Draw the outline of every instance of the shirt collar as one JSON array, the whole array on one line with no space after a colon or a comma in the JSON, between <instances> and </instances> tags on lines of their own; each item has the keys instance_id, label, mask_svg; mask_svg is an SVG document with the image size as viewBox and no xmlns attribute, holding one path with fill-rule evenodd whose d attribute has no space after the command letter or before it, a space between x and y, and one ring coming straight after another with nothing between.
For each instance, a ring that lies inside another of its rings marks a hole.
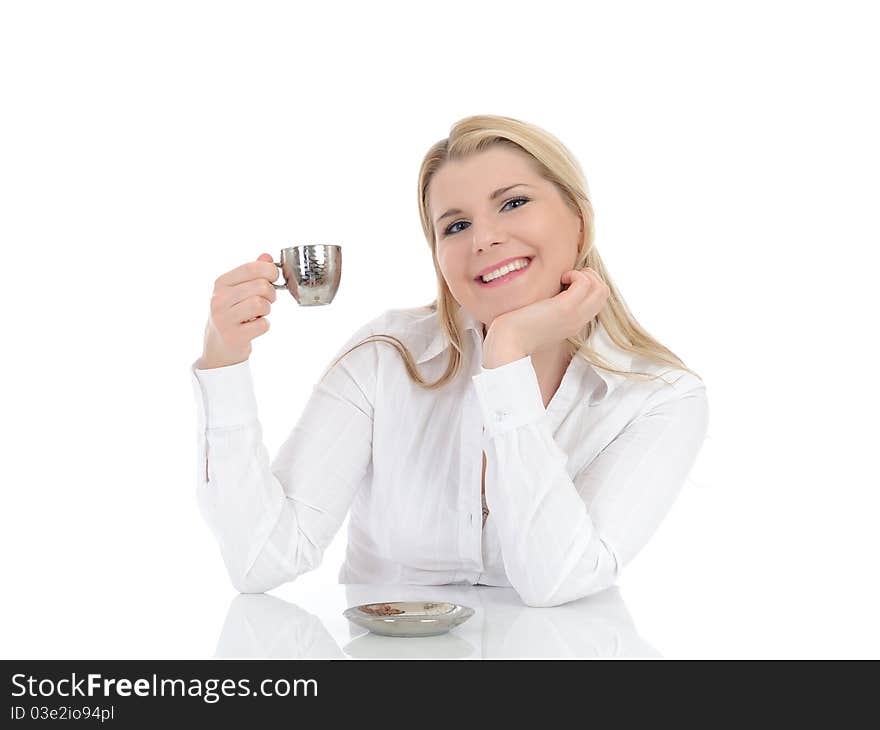
<instances>
[{"instance_id":1,"label":"shirt collar","mask_svg":"<svg viewBox=\"0 0 880 730\"><path fill-rule=\"evenodd\" d=\"M605 361L619 370L630 371L633 363L633 356L613 342L602 324L598 322L589 340L590 347ZM439 324L439 312L435 310L435 333L416 360L416 364L421 364L439 355L451 346ZM459 304L454 317L460 329L466 336L468 331L474 331L479 348L484 341L483 324ZM605 390L600 397L604 398L626 377L615 373L611 373L584 362L583 364L593 370L605 385Z\"/></svg>"},{"instance_id":2,"label":"shirt collar","mask_svg":"<svg viewBox=\"0 0 880 730\"><path fill-rule=\"evenodd\" d=\"M433 328L435 333L428 343L426 348L416 360L417 365L425 362L437 356L451 345L439 322L439 310L435 310L433 319L435 320ZM457 309L454 316L460 331L465 334L469 331L473 331L481 347L483 340L483 324L472 315L461 305L457 305Z\"/></svg>"}]
</instances>

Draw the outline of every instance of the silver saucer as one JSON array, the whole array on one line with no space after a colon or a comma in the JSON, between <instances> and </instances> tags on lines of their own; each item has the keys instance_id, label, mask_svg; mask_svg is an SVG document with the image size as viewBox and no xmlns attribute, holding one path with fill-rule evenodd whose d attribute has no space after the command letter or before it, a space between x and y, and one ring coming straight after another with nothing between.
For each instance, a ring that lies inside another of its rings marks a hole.
<instances>
[{"instance_id":1,"label":"silver saucer","mask_svg":"<svg viewBox=\"0 0 880 730\"><path fill-rule=\"evenodd\" d=\"M373 603L350 607L342 613L349 620L373 633L385 636L410 637L433 636L445 633L470 618L474 613L475 609L450 602L400 601L396 602Z\"/></svg>"}]
</instances>

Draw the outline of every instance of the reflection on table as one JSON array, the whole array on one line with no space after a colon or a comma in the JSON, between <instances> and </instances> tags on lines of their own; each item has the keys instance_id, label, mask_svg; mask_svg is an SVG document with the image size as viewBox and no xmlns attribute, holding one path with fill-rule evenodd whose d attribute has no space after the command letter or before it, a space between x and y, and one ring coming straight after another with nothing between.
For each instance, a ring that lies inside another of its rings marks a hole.
<instances>
[{"instance_id":1,"label":"reflection on table","mask_svg":"<svg viewBox=\"0 0 880 730\"><path fill-rule=\"evenodd\" d=\"M349 584L328 586L325 593L308 600L309 610L271 594L239 594L231 601L214 656L224 657L344 659L349 658L569 658L660 657L660 653L639 636L617 586L585 598L559 606L535 608L524 605L513 588L465 585L422 586ZM386 637L373 634L341 617L344 609L356 604L401 601L447 601L473 607L476 614L444 635L430 637Z\"/></svg>"}]
</instances>

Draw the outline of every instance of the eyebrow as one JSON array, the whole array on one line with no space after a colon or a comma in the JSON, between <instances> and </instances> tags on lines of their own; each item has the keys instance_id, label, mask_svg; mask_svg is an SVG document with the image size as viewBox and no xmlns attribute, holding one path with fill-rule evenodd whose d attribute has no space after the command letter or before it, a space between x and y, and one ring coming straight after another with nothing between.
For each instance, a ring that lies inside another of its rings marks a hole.
<instances>
[{"instance_id":1,"label":"eyebrow","mask_svg":"<svg viewBox=\"0 0 880 730\"><path fill-rule=\"evenodd\" d=\"M507 191L515 187L521 186L526 187L534 187L527 184L521 183L517 183L512 185L500 188L496 190L488 197L489 201L493 200ZM463 213L463 211L457 208L453 208L448 210L436 219L434 224L435 226L446 217Z\"/></svg>"}]
</instances>

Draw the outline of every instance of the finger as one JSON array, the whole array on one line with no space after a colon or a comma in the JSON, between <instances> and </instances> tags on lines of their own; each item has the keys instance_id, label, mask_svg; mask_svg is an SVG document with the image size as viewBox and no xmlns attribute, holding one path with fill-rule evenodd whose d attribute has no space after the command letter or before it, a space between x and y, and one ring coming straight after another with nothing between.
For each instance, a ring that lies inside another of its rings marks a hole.
<instances>
[{"instance_id":1,"label":"finger","mask_svg":"<svg viewBox=\"0 0 880 730\"><path fill-rule=\"evenodd\" d=\"M242 265L222 275L217 279L216 284L226 286L233 286L240 283L258 278L264 278L273 283L278 278L279 270L268 254L261 254L260 259ZM269 260L263 259L264 255Z\"/></svg>"},{"instance_id":2,"label":"finger","mask_svg":"<svg viewBox=\"0 0 880 730\"><path fill-rule=\"evenodd\" d=\"M253 297L236 304L227 311L226 316L229 322L236 324L241 324L253 321L269 314L271 310L271 303L261 297Z\"/></svg>"},{"instance_id":3,"label":"finger","mask_svg":"<svg viewBox=\"0 0 880 730\"><path fill-rule=\"evenodd\" d=\"M269 330L270 322L266 317L260 317L240 325L241 329L248 341L266 333Z\"/></svg>"},{"instance_id":4,"label":"finger","mask_svg":"<svg viewBox=\"0 0 880 730\"><path fill-rule=\"evenodd\" d=\"M599 291L606 291L606 293L610 293L610 289L598 273L591 269L586 268L580 272L588 278L591 285L591 289L595 289Z\"/></svg>"},{"instance_id":5,"label":"finger","mask_svg":"<svg viewBox=\"0 0 880 730\"><path fill-rule=\"evenodd\" d=\"M599 274L594 270L590 268L584 268L583 273L590 277L592 280L599 284L605 285L605 282Z\"/></svg>"},{"instance_id":6,"label":"finger","mask_svg":"<svg viewBox=\"0 0 880 730\"><path fill-rule=\"evenodd\" d=\"M567 276L571 282L577 277L589 279L589 274L597 275L590 269L586 267L582 269L575 269L564 272L566 273L562 276Z\"/></svg>"},{"instance_id":7,"label":"finger","mask_svg":"<svg viewBox=\"0 0 880 730\"><path fill-rule=\"evenodd\" d=\"M582 304L588 311L593 312L599 311L604 305L608 298L609 292L608 288L597 274L593 273L593 275L588 277L591 283L587 295Z\"/></svg>"},{"instance_id":8,"label":"finger","mask_svg":"<svg viewBox=\"0 0 880 730\"><path fill-rule=\"evenodd\" d=\"M562 277L563 284L567 286L567 291L574 291L574 296L585 296L594 286L593 281L580 270L571 270L564 273Z\"/></svg>"},{"instance_id":9,"label":"finger","mask_svg":"<svg viewBox=\"0 0 880 730\"><path fill-rule=\"evenodd\" d=\"M595 298L596 294L599 290L597 282L586 273L579 270L576 275L576 283L577 290L580 294L581 298L579 303L581 307L589 305Z\"/></svg>"},{"instance_id":10,"label":"finger","mask_svg":"<svg viewBox=\"0 0 880 730\"><path fill-rule=\"evenodd\" d=\"M262 278L250 280L229 288L226 302L229 307L233 306L253 296L260 296L266 299L270 302L275 302L277 297L277 291L271 283Z\"/></svg>"},{"instance_id":11,"label":"finger","mask_svg":"<svg viewBox=\"0 0 880 730\"><path fill-rule=\"evenodd\" d=\"M573 284L569 291L574 290L577 295L573 298L579 311L586 312L596 307L598 303L604 295L604 289L601 280L596 273L589 269L583 269L572 271Z\"/></svg>"},{"instance_id":12,"label":"finger","mask_svg":"<svg viewBox=\"0 0 880 730\"><path fill-rule=\"evenodd\" d=\"M569 285L573 284L576 279L577 270L567 270L562 274L561 279L561 283L565 285Z\"/></svg>"}]
</instances>

